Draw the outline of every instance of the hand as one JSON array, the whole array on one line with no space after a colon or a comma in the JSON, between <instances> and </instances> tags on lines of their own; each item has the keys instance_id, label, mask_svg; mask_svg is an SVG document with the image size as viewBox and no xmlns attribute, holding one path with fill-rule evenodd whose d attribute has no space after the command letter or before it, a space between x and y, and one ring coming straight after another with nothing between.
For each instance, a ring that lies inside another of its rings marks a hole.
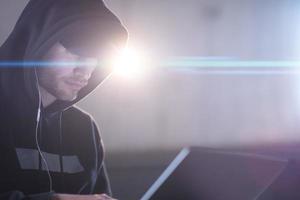
<instances>
[{"instance_id":1,"label":"hand","mask_svg":"<svg viewBox=\"0 0 300 200\"><path fill-rule=\"evenodd\" d=\"M51 199L54 200L117 200L113 198L108 196L109 195L103 194L87 195L81 195L65 194L54 194L53 198Z\"/></svg>"}]
</instances>

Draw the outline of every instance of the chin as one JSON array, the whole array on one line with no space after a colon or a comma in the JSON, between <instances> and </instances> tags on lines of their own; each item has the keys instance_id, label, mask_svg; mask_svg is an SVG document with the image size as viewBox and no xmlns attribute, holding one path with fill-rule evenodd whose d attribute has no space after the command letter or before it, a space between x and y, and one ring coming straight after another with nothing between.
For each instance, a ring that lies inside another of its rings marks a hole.
<instances>
[{"instance_id":1,"label":"chin","mask_svg":"<svg viewBox=\"0 0 300 200\"><path fill-rule=\"evenodd\" d=\"M76 99L78 97L76 96L74 97L73 97L62 99L65 101L70 101L70 102Z\"/></svg>"},{"instance_id":2,"label":"chin","mask_svg":"<svg viewBox=\"0 0 300 200\"><path fill-rule=\"evenodd\" d=\"M76 99L77 98L77 94L75 95L62 95L58 97L59 100L66 101L70 101L70 102Z\"/></svg>"}]
</instances>

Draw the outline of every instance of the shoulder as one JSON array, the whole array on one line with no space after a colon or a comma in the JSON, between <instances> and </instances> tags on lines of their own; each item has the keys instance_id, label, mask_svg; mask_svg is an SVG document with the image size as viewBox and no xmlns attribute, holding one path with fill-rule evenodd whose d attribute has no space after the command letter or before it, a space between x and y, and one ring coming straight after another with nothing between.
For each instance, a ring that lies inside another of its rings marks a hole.
<instances>
[{"instance_id":1,"label":"shoulder","mask_svg":"<svg viewBox=\"0 0 300 200\"><path fill-rule=\"evenodd\" d=\"M66 118L70 120L82 120L86 121L86 120L90 121L94 121L94 120L91 115L82 109L76 106L72 106L70 107L63 112L64 119L65 118Z\"/></svg>"},{"instance_id":2,"label":"shoulder","mask_svg":"<svg viewBox=\"0 0 300 200\"><path fill-rule=\"evenodd\" d=\"M88 117L91 117L90 114L85 111L77 106L73 106L75 105L71 106L65 110L64 111L63 113L69 115L76 115Z\"/></svg>"},{"instance_id":3,"label":"shoulder","mask_svg":"<svg viewBox=\"0 0 300 200\"><path fill-rule=\"evenodd\" d=\"M77 106L72 106L64 111L63 110L62 121L62 126L65 133L67 135L71 137L78 137L79 139L78 141L82 140L79 138L89 138L88 135L93 139L91 140L101 140L100 133L97 125L95 121L91 115Z\"/></svg>"},{"instance_id":4,"label":"shoulder","mask_svg":"<svg viewBox=\"0 0 300 200\"><path fill-rule=\"evenodd\" d=\"M64 111L63 112L63 121L65 125L72 125L72 127L80 129L88 127L95 129L98 129L97 125L95 121L91 115L82 109L76 106L72 106L70 107Z\"/></svg>"}]
</instances>

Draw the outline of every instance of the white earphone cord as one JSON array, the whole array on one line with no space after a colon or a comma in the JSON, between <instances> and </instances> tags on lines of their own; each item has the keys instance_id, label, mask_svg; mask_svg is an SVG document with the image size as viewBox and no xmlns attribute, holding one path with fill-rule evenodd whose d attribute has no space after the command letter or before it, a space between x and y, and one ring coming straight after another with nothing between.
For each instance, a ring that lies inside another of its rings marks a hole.
<instances>
[{"instance_id":1,"label":"white earphone cord","mask_svg":"<svg viewBox=\"0 0 300 200\"><path fill-rule=\"evenodd\" d=\"M52 179L49 168L48 164L40 148L39 142L38 139L38 132L40 119L41 111L41 96L39 88L37 88L38 90L39 101L37 115L36 121L35 138L36 145L40 156L45 165L48 176L49 182L49 192L53 191L52 190ZM37 81L38 81L38 77L35 68L35 73Z\"/></svg>"}]
</instances>

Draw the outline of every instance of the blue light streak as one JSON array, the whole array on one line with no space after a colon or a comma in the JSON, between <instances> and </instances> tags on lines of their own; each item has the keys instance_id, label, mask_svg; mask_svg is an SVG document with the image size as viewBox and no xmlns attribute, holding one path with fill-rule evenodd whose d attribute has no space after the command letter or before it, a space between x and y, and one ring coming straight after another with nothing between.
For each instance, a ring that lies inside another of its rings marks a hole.
<instances>
[{"instance_id":1,"label":"blue light streak","mask_svg":"<svg viewBox=\"0 0 300 200\"><path fill-rule=\"evenodd\" d=\"M98 61L97 63L93 62L54 62L36 61L26 61L21 62L11 61L4 61L0 62L0 67L72 67L77 66L75 67L93 66L97 66L101 64Z\"/></svg>"},{"instance_id":2,"label":"blue light streak","mask_svg":"<svg viewBox=\"0 0 300 200\"><path fill-rule=\"evenodd\" d=\"M165 60L160 61L155 63L154 65L159 67L176 68L224 68L222 67L229 68L243 68L248 67L269 68L267 67L276 68L282 68L287 67L296 68L300 68L300 60L280 60L270 61L260 60L256 61L252 60L240 60L221 58L214 58L180 57L182 58L177 58ZM60 67L89 66L97 66L101 65L101 62L56 62L34 61L25 61L21 62L13 61L0 61L0 67Z\"/></svg>"},{"instance_id":3,"label":"blue light streak","mask_svg":"<svg viewBox=\"0 0 300 200\"><path fill-rule=\"evenodd\" d=\"M241 60L233 58L219 57L175 57L173 58L152 62L152 66L148 66L153 69L164 69L181 71L182 69L185 73L216 74L226 74L231 75L246 74L258 75L261 74L300 74L300 60ZM7 61L0 62L0 67L58 67L83 67L87 66L106 67L110 67L105 64L110 63L105 61L91 62L56 62L34 61L13 62Z\"/></svg>"},{"instance_id":4,"label":"blue light streak","mask_svg":"<svg viewBox=\"0 0 300 200\"><path fill-rule=\"evenodd\" d=\"M186 67L193 68L214 67L221 68L225 67L232 68L240 68L249 67L254 68L252 67L267 68L271 67L274 68L281 68L285 67L300 68L300 60L273 60L275 61L269 60L239 60L222 58L218 59L211 59L192 57L183 57L181 58L176 58L167 60L161 63L162 66L167 67Z\"/></svg>"}]
</instances>

